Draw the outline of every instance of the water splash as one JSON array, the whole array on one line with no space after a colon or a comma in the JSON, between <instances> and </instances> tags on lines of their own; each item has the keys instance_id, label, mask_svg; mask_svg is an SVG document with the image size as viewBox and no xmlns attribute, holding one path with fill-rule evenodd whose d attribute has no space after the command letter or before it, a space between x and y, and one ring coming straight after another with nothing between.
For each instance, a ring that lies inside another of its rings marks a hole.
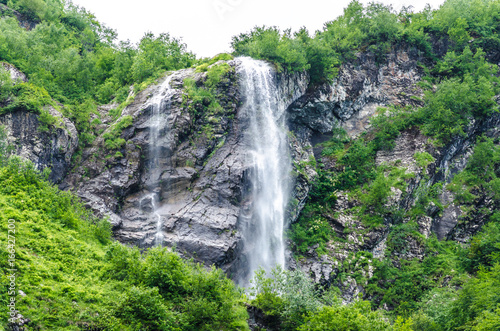
<instances>
[{"instance_id":1,"label":"water splash","mask_svg":"<svg viewBox=\"0 0 500 331\"><path fill-rule=\"evenodd\" d=\"M277 265L284 267L285 259L284 226L285 210L290 192L289 177L291 169L291 162L287 140L284 115L285 108L280 104L273 69L267 63L249 58L240 58L241 64L239 68L243 96L245 101L240 112L242 116L249 119L249 124L246 133L246 138L248 142L250 163L253 165L250 174L250 180L253 204L251 218L242 230L245 248L245 256L248 263L248 269L246 275L239 280L240 284L246 286L256 270L262 268L268 273Z\"/></svg>"}]
</instances>

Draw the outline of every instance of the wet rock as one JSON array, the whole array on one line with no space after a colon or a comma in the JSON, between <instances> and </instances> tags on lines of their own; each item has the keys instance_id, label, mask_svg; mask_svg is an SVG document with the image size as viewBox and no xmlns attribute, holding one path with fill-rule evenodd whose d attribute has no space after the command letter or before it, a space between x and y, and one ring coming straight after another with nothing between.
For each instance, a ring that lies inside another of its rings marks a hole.
<instances>
[{"instance_id":1,"label":"wet rock","mask_svg":"<svg viewBox=\"0 0 500 331\"><path fill-rule=\"evenodd\" d=\"M195 80L197 86L202 86L207 74L188 69L175 72L170 82L172 93L160 110L161 128L156 145L160 150L158 161L159 166L150 171L148 160L150 158L151 97L158 93L159 85L151 86L136 96L133 102L123 110L122 116L132 116L133 124L120 136L128 142L121 151L123 158L109 157L103 145L103 136L98 137L92 146L83 151L81 163L67 179L66 184L79 195L96 214L102 217L109 217L114 227L114 235L120 242L141 247L149 247L154 244L159 214L164 245L175 248L182 255L206 264L215 264L235 278L240 271L242 240L239 232L246 204L252 204L245 197L248 172L252 165L248 163L244 131L248 124L248 118L238 112L242 102L237 73L238 59L227 63L233 68L228 77L217 86L220 103L224 110L216 116L205 116L203 106L190 104L183 87L183 80L189 77ZM308 82L305 74L288 75L283 73L275 76L281 108L286 107L305 92ZM108 117L103 128L107 129L113 122ZM106 108L101 108L101 118L105 118ZM153 199L158 205L153 208Z\"/></svg>"}]
</instances>

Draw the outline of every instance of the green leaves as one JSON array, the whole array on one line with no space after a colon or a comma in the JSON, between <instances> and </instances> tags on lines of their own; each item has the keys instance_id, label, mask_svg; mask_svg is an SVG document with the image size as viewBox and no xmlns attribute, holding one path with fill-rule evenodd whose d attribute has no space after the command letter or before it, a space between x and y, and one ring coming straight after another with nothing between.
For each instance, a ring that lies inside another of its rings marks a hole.
<instances>
[{"instance_id":1,"label":"green leaves","mask_svg":"<svg viewBox=\"0 0 500 331\"><path fill-rule=\"evenodd\" d=\"M255 28L251 32L233 37L231 45L234 50L236 55L247 55L259 59L266 59L271 61L278 65L278 69L282 68L292 72L299 72L310 68L306 56L306 52L302 44L297 40L292 37L290 30L286 30L282 33L277 27L268 27L264 26Z\"/></svg>"},{"instance_id":2,"label":"green leaves","mask_svg":"<svg viewBox=\"0 0 500 331\"><path fill-rule=\"evenodd\" d=\"M146 288L133 286L127 290L124 297L117 302L117 307L113 309L113 315L121 319L125 324L129 324L133 330L157 330L161 331L180 330L178 323L176 323L176 314L168 309L169 308L158 293L158 288Z\"/></svg>"},{"instance_id":3,"label":"green leaves","mask_svg":"<svg viewBox=\"0 0 500 331\"><path fill-rule=\"evenodd\" d=\"M350 304L343 304L330 289L322 293L301 270L289 271L277 267L271 271L271 275L266 275L264 270L257 271L254 279L252 288L255 298L251 303L263 310L273 327L280 327L284 330L313 330L317 331L330 330L391 330L390 325L382 312L371 310L371 304L367 301L358 300Z\"/></svg>"},{"instance_id":4,"label":"green leaves","mask_svg":"<svg viewBox=\"0 0 500 331\"><path fill-rule=\"evenodd\" d=\"M214 268L208 272L204 267L182 259L179 255L164 248L156 248L140 252L138 248L130 248L117 242L111 242L111 225L105 220L95 220L82 204L70 193L62 192L47 182L31 163L12 156L6 166L0 166L0 244L7 246L8 219L15 219L17 285L28 295L24 297L18 296L16 307L31 321L29 327L52 329L76 330L82 327L115 330L248 330L246 310L242 302L242 293L221 271ZM0 281L7 283L8 258L4 249L0 253ZM0 302L5 303L6 287L1 287L0 292ZM5 304L0 308L2 314L8 314ZM0 327L6 326L4 319Z\"/></svg>"},{"instance_id":5,"label":"green leaves","mask_svg":"<svg viewBox=\"0 0 500 331\"><path fill-rule=\"evenodd\" d=\"M129 115L126 116L124 116L110 128L107 132L103 134L104 142L105 147L109 150L114 150L122 148L126 142L123 138L119 138L125 128L131 126L133 122L133 118Z\"/></svg>"},{"instance_id":6,"label":"green leaves","mask_svg":"<svg viewBox=\"0 0 500 331\"><path fill-rule=\"evenodd\" d=\"M323 331L327 330L350 331L372 330L376 331L387 330L391 330L390 324L380 311L372 311L369 302L360 300L348 305L344 305L340 304L335 306L329 306L323 307L320 311L315 314L309 314L305 319L304 324L300 326L297 330L304 331Z\"/></svg>"},{"instance_id":7,"label":"green leaves","mask_svg":"<svg viewBox=\"0 0 500 331\"><path fill-rule=\"evenodd\" d=\"M452 308L449 321L450 329L464 326L473 330L494 330L499 324L499 309L498 304L500 301L500 265L497 261L490 269L483 269L478 272L477 278L472 279L464 286Z\"/></svg>"},{"instance_id":8,"label":"green leaves","mask_svg":"<svg viewBox=\"0 0 500 331\"><path fill-rule=\"evenodd\" d=\"M497 170L500 163L500 148L491 138L482 137L476 145L465 170L456 175L448 186L448 189L455 193L456 198L459 202L469 204L473 202L477 199L479 194L484 194L500 202L499 179L498 181Z\"/></svg>"}]
</instances>

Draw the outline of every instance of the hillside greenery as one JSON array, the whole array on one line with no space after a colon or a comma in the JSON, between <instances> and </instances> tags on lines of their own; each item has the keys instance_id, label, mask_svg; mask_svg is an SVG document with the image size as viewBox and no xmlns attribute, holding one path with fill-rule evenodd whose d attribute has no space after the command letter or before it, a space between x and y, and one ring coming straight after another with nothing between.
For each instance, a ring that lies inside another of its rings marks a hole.
<instances>
[{"instance_id":1,"label":"hillside greenery","mask_svg":"<svg viewBox=\"0 0 500 331\"><path fill-rule=\"evenodd\" d=\"M274 269L271 279L262 271L255 276L251 296L247 296L216 268L208 270L162 247L142 251L113 242L108 221L95 219L74 196L47 182L48 172L40 173L29 163L12 156L0 130L0 243L7 245L8 220L15 220L17 284L25 295L18 295L17 307L29 321L29 330L248 330L245 301L262 310L275 326L288 330L500 330L500 211L486 209L479 211L488 222L467 244L425 237L419 232L417 220L426 215L429 208L444 209L437 196L446 188L452 192L468 218L474 216L477 199L490 199L496 207L500 200L500 142L485 136L478 137L466 168L449 183L426 184L431 180L425 172L414 206L406 210L389 205L393 189L404 190L411 176L398 164L376 166L376 152L394 148L396 139L404 130L419 130L436 149L466 135L471 122L480 123L499 111L496 97L500 92L498 64L500 0L448 0L437 10L426 8L417 14L407 7L398 12L382 4L352 1L341 16L325 24L323 29L312 34L304 28L296 32L262 26L232 38L233 55L223 54L211 59L197 59L180 40L167 34L146 33L137 45L117 40L116 32L99 22L90 12L63 0L1 0L0 51L0 114L20 110L38 113L44 131L57 124L46 108L52 107L76 123L81 149L95 140L98 121L90 120L99 105L113 102L120 105L108 113L115 121L103 136L105 147L111 151L125 144L120 132L131 124L131 117L120 117L122 109L133 100L133 95L168 71L189 67L208 74L203 88L188 79L184 83L192 115L201 109L208 115L218 115L222 110L214 95L214 87L230 69L217 61L244 55L273 62L279 70L309 73L312 86L333 80L344 62L355 61L357 52L370 52L380 64L388 52L401 45L411 45L426 60L420 65L426 75L419 84L424 92L421 107L388 106L372 119L372 130L353 140L342 129L336 128L330 140L322 144L323 156L335 161L330 170L318 163L316 178L306 205L289 233L296 259L315 249L318 255L330 254L329 244L346 242L330 225L340 192L358 203L348 212L369 230L390 225L384 259L377 259L368 251L353 252L340 266L331 287L314 286L302 272ZM365 297L345 306L335 287L352 278L365 287ZM7 326L7 286L0 287L0 329ZM13 82L2 64L12 64L27 75L29 82ZM422 259L402 259L410 244L420 245L424 252ZM8 253L0 251L1 284L8 284ZM436 160L424 151L413 156L420 169L425 169ZM450 41L449 49L442 57L434 52L434 40ZM17 13L35 28L20 27ZM211 140L212 132L209 125L203 133Z\"/></svg>"},{"instance_id":2,"label":"hillside greenery","mask_svg":"<svg viewBox=\"0 0 500 331\"><path fill-rule=\"evenodd\" d=\"M176 253L164 248L154 248L141 252L136 248L130 248L111 240L111 227L108 221L95 219L72 194L60 191L46 180L48 172L39 173L32 164L14 156L8 159L3 156L0 171L0 222L1 226L0 239L2 245L7 246L8 224L14 224L15 249L16 291L22 291L24 295L17 295L16 309L31 321L26 325L30 330L248 330L246 309L243 304L244 295L220 270L213 268L209 270L190 261L185 261ZM3 285L0 290L1 326L7 327L8 307L9 298L7 294L10 275L6 248L1 250L0 278Z\"/></svg>"},{"instance_id":3,"label":"hillside greenery","mask_svg":"<svg viewBox=\"0 0 500 331\"><path fill-rule=\"evenodd\" d=\"M8 98L12 101L8 108L1 111L21 109L38 112L42 112L45 105L57 103L61 106L62 113L74 122L79 133L80 143L83 146L92 142L96 135L94 131L96 123L90 121L91 114L97 114L97 105L112 101L119 104L126 101L129 94L131 85L144 88L167 71L189 67L195 63L195 56L186 50L186 46L178 39L164 33L157 36L147 32L136 46L128 41L118 41L116 32L98 21L89 11L64 0L1 0L0 4L4 4L21 13L26 21L37 25L33 29L28 30L20 26L13 11L3 11L4 16L0 21L0 61L10 63L27 75L29 82L15 85L10 84L5 76L0 74L0 103Z\"/></svg>"},{"instance_id":4,"label":"hillside greenery","mask_svg":"<svg viewBox=\"0 0 500 331\"><path fill-rule=\"evenodd\" d=\"M322 30L315 31L312 35L304 28L294 33L290 30L281 31L276 27L256 27L251 31L233 37L232 46L236 55L247 55L256 58L268 60L276 64L278 68L293 71L309 70L312 84L320 83L335 78L341 63L354 59L357 52L369 51L374 54L378 62L382 62L385 56L395 45L408 44L415 48L430 61L435 61L438 57L433 53L432 40L445 37L453 42L453 50L460 52L468 45L474 50L481 48L486 52L495 51L500 45L498 34L499 26L500 2L492 0L448 0L437 10L432 10L428 5L422 12L414 13L411 7L404 7L397 13L392 7L373 2L366 5L354 0L344 10L343 15L325 24Z\"/></svg>"},{"instance_id":5,"label":"hillside greenery","mask_svg":"<svg viewBox=\"0 0 500 331\"><path fill-rule=\"evenodd\" d=\"M418 48L427 60L421 65L426 75L419 84L425 94L420 107L391 106L381 109L371 121L371 129L355 139L350 139L341 128L335 129L330 140L321 144L322 157L333 161L334 167L325 168L321 163L307 202L297 222L292 225L289 234L298 260L315 248L317 255L336 255L329 246L345 244L347 234L364 235L346 227L343 234L335 234L329 221L338 217L334 207L341 193L355 205L347 213L368 229L374 230L389 227L384 258L376 258L368 251L351 252L332 282L339 285L351 277L365 288L364 298L370 300L373 308L387 307L391 320L403 323L408 330L496 330L500 327L499 292L495 287L498 281L499 255L499 220L500 188L498 184L500 141L484 136L478 136L466 167L446 186L442 181L429 185L432 173L425 170L436 160L428 152L414 154L415 162L422 171L421 185L416 189L416 203L405 209L389 203L395 189L404 191L409 179L415 176L396 163L377 165L375 159L377 151L394 149L396 139L403 131L416 130L428 137L428 142L434 149L441 149L456 141L467 137L473 123L483 124L498 111L499 77L496 56L497 52L500 2L448 0L438 10L413 13L405 8L398 14L390 8L375 4L364 6L354 0L341 17L325 25L324 31L317 32L314 38L322 40L335 28L337 35L346 36L343 42L350 44L342 56L353 56L356 51L371 51L380 61L387 51L402 44ZM487 220L484 228L465 244L423 236L419 231L418 219L426 217L430 207L439 213L445 208L438 198L443 189L451 190L463 212L461 223L480 216ZM247 35L235 41L235 47L243 53L258 49L264 38ZM433 53L432 40L440 39L450 40L450 49L441 57ZM405 258L411 245L422 248L423 258ZM491 207L476 208L484 199L491 202ZM256 57L276 61L262 52ZM385 28L367 29L383 22ZM329 77L311 80L321 82ZM379 54L382 46L387 48Z\"/></svg>"}]
</instances>

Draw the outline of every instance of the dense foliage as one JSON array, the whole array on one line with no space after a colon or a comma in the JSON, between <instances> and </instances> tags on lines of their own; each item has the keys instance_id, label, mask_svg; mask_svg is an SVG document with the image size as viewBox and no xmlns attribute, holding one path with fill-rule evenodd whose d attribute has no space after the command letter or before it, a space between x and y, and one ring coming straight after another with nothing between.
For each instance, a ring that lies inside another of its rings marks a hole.
<instances>
[{"instance_id":1,"label":"dense foliage","mask_svg":"<svg viewBox=\"0 0 500 331\"><path fill-rule=\"evenodd\" d=\"M376 53L379 60L390 49L393 43L405 41L410 42L429 54L431 46L426 35L422 29L423 21L428 20L425 13L415 15L409 12L394 13L391 6L386 6L376 3L371 3L365 7L358 1L352 1L344 11L344 15L332 21L325 24L323 31L318 31L311 37L305 27L294 34L289 29L281 33L277 27L257 27L249 33L244 33L234 37L232 43L235 54L240 55L247 55L257 58L269 60L277 64L279 68L295 71L309 70L312 83L319 83L334 78L338 71L339 66L345 61L353 58L356 51L367 48ZM409 25L409 15L413 23Z\"/></svg>"},{"instance_id":2,"label":"dense foliage","mask_svg":"<svg viewBox=\"0 0 500 331\"><path fill-rule=\"evenodd\" d=\"M40 174L32 165L12 156L9 160L2 159L0 170L0 221L1 225L0 242L6 248L9 219L15 220L15 262L17 291L22 291L24 295L17 295L16 307L29 322L28 329L47 330L78 330L83 329L124 330L244 330L248 328L246 321L247 314L242 302L242 294L220 270L213 269L208 271L203 267L181 259L176 253L163 248L154 248L142 253L136 248L129 248L111 240L111 228L107 220L95 220L73 195L60 191L45 180L46 173ZM1 286L0 291L1 326L6 327L8 314L8 286ZM9 267L7 250L1 249L1 284L8 284Z\"/></svg>"},{"instance_id":3,"label":"dense foliage","mask_svg":"<svg viewBox=\"0 0 500 331\"><path fill-rule=\"evenodd\" d=\"M372 311L370 302L359 300L352 304L344 305L332 288L326 292L316 289L307 276L300 271L287 271L277 267L267 279L264 270L257 271L252 289L255 296L253 304L264 311L268 317L272 327L280 327L284 330L308 330L312 331L327 330L403 330L398 325L392 326L382 311Z\"/></svg>"},{"instance_id":4,"label":"dense foliage","mask_svg":"<svg viewBox=\"0 0 500 331\"><path fill-rule=\"evenodd\" d=\"M435 60L436 56L433 52L431 39L444 37L453 41L453 49L461 52L468 43L474 51L480 47L487 52L494 52L500 45L498 34L499 26L500 5L498 1L447 0L440 9L433 11L428 6L420 13L413 12L410 7L403 7L400 12L395 12L392 7L373 2L365 6L361 2L354 0L344 10L344 14L336 19L325 24L323 30L315 32L312 37L305 28L293 33L289 30L281 31L276 27L256 27L252 31L233 37L232 46L236 55L246 55L274 62L278 67L293 71L309 70L312 84L316 84L335 77L341 64L355 57L355 53L361 51L371 51L379 62L383 61L385 54L398 44L405 43L417 48L429 60Z\"/></svg>"},{"instance_id":5,"label":"dense foliage","mask_svg":"<svg viewBox=\"0 0 500 331\"><path fill-rule=\"evenodd\" d=\"M168 70L174 70L191 66L195 61L194 55L186 50L186 45L167 34L154 35L147 32L137 45L133 45L129 42L116 42L116 32L98 22L92 13L65 0L15 0L13 1L0 1L23 14L22 19L35 26L31 29L26 29L20 25L13 11L4 11L0 24L0 60L12 64L27 75L29 82L12 86L0 72L0 103L8 97L13 101L5 111L20 109L40 112L43 106L54 103L50 97L65 106L60 110L76 124L80 137L80 143L84 145L91 142L95 136L93 129L97 123L90 123L90 115L96 112L97 105L113 101L119 103L126 101L131 85L141 86L141 83L150 83Z\"/></svg>"}]
</instances>

